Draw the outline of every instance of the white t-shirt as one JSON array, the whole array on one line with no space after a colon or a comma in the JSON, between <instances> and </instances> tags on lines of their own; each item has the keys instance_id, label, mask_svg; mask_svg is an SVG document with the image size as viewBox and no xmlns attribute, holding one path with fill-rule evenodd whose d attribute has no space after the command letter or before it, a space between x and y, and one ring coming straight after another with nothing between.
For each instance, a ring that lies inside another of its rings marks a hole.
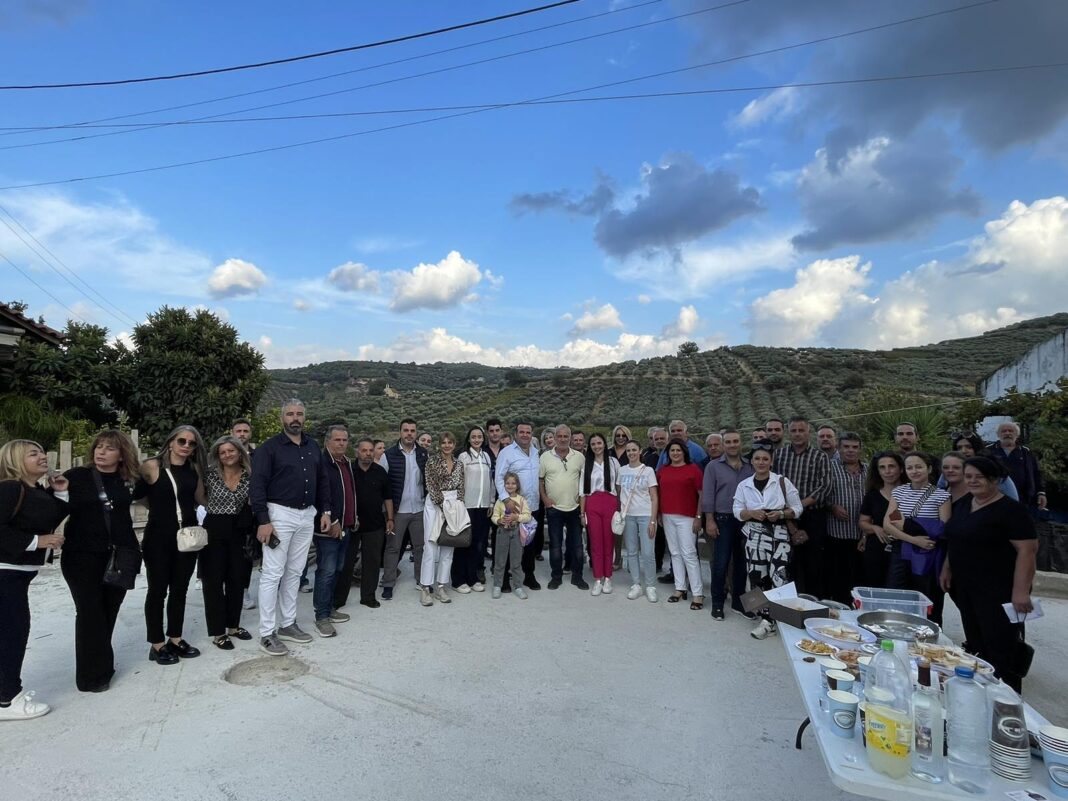
<instances>
[{"instance_id":1,"label":"white t-shirt","mask_svg":"<svg viewBox=\"0 0 1068 801\"><path fill-rule=\"evenodd\" d=\"M620 468L618 482L621 487L619 503L621 512L626 507L626 516L650 516L652 511L651 500L649 489L658 485L655 471L644 465L637 467L627 465Z\"/></svg>"}]
</instances>

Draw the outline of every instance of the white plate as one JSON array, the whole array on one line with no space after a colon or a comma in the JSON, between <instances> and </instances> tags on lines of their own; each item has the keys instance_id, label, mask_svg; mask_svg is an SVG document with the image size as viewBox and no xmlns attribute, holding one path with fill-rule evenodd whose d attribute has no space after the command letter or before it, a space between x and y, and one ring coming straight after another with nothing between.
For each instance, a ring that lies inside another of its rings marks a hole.
<instances>
[{"instance_id":1,"label":"white plate","mask_svg":"<svg viewBox=\"0 0 1068 801\"><path fill-rule=\"evenodd\" d=\"M802 647L802 640L795 643L796 648L809 655L817 657L828 657L835 656L839 649L832 645L828 647L832 647L832 652L828 654L814 652Z\"/></svg>"},{"instance_id":2,"label":"white plate","mask_svg":"<svg viewBox=\"0 0 1068 801\"><path fill-rule=\"evenodd\" d=\"M876 642L876 636L867 630L853 624L840 621L834 621L823 618L811 618L805 621L805 628L811 637L832 645L855 649L863 643L872 643ZM856 640L840 639L831 635L822 633L822 629L832 629L835 628L846 628L855 633L860 638Z\"/></svg>"}]
</instances>

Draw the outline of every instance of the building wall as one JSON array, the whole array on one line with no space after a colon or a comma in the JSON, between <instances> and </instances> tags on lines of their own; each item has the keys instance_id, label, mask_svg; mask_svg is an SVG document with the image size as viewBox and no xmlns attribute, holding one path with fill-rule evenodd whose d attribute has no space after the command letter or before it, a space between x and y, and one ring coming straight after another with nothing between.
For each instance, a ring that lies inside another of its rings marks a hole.
<instances>
[{"instance_id":1,"label":"building wall","mask_svg":"<svg viewBox=\"0 0 1068 801\"><path fill-rule=\"evenodd\" d=\"M1032 348L1027 354L1017 361L998 370L980 384L980 392L987 401L992 401L1005 395L1009 388L1015 386L1020 392L1035 392L1054 383L1068 374L1068 330Z\"/></svg>"}]
</instances>

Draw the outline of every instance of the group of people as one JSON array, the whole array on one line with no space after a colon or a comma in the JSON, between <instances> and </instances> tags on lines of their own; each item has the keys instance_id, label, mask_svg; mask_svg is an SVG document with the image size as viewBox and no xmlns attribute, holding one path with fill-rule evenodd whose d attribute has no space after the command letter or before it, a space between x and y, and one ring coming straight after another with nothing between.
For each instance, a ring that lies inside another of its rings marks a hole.
<instances>
[{"instance_id":1,"label":"group of people","mask_svg":"<svg viewBox=\"0 0 1068 801\"><path fill-rule=\"evenodd\" d=\"M75 685L86 693L107 691L115 671L111 639L119 609L143 558L147 587L144 609L150 662L169 666L202 653L184 638L186 593L199 561L208 637L222 651L255 637L263 653L279 656L314 638L297 621L298 592L314 541L313 629L323 638L336 637L358 564L361 604L373 609L394 598L403 553L409 543L420 604L451 603L450 591L525 598L542 587L534 571L548 539L550 591L569 584L594 596L613 593L616 571L626 569L629 598L658 602L657 584L674 585L666 600L702 610L706 597L697 545L703 535L711 547L711 617L723 621L728 595L734 611L757 623L751 636L762 640L777 631L767 612L742 601L748 589L767 590L793 580L802 594L847 603L854 585L922 590L933 602L937 621L947 591L961 611L968 649L992 662L1002 679L1018 689L1026 668L1021 661L1022 626L1007 619L1002 603L1026 615L1037 548L1028 505L1045 507L1039 467L1012 422L1004 424L991 448L972 434L957 437L939 465L918 449L919 433L910 422L897 426L895 450L879 452L865 465L859 436L820 426L813 445L809 421L770 419L744 442L735 428L709 434L703 446L690 438L684 421L649 429L643 445L621 424L607 436L558 425L535 437L533 424L520 421L509 435L497 418L467 431L462 443L446 431L428 451L413 419L402 420L395 445L365 437L353 441L345 424L327 427L323 449L306 433L304 403L292 398L281 409L282 432L253 448L250 422L239 420L208 448L194 427L182 424L169 434L156 456L141 463L131 438L116 429L99 433L90 446L87 463L61 474L50 473L45 450L29 440L13 440L0 448L0 719L33 718L49 711L20 681L30 622L28 587L40 567L61 547L61 568L75 604ZM145 503L149 517L139 544L130 506ZM242 609L259 607L256 634L241 626ZM257 597L247 597L256 560L261 562Z\"/></svg>"}]
</instances>

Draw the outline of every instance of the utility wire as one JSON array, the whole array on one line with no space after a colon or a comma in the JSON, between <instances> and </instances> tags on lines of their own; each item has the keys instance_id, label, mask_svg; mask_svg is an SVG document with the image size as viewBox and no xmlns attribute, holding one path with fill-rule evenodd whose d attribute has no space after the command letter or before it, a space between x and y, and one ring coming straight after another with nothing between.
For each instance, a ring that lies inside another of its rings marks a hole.
<instances>
[{"instance_id":1,"label":"utility wire","mask_svg":"<svg viewBox=\"0 0 1068 801\"><path fill-rule=\"evenodd\" d=\"M745 4L753 0L732 0L724 3L673 16L645 22L527 49L506 53L477 60L351 87L283 101L192 118L187 122L198 122L229 117L233 115L257 111L379 87L495 62L510 58L548 50L662 24L684 18ZM152 122L129 129L6 146L0 149L19 149L100 138L167 127L178 123ZM984 0L989 3L999 0Z\"/></svg>"},{"instance_id":2,"label":"utility wire","mask_svg":"<svg viewBox=\"0 0 1068 801\"><path fill-rule=\"evenodd\" d=\"M83 279L48 248L31 232L4 206L0 205L0 211L20 228L38 247L29 243L4 217L0 216L0 222L18 238L26 248L35 254L39 260L51 269L73 288L81 294L87 290L101 300L90 300L105 312L124 325L129 324L137 324L135 320L114 304ZM74 278L86 289L80 288L71 278L57 267L57 262ZM42 254L41 250L45 251L51 259Z\"/></svg>"},{"instance_id":3,"label":"utility wire","mask_svg":"<svg viewBox=\"0 0 1068 801\"><path fill-rule=\"evenodd\" d=\"M430 37L538 13L577 3L582 0L558 0L553 3L431 30L341 48L246 64L148 77L129 78L101 81L14 85L0 85L0 90L26 90L80 88L136 84L182 79L242 71L303 61L386 46Z\"/></svg>"},{"instance_id":4,"label":"utility wire","mask_svg":"<svg viewBox=\"0 0 1068 801\"><path fill-rule=\"evenodd\" d=\"M47 130L58 130L93 126L97 123L104 123L216 103L248 96L266 93L401 64L532 34L613 15L658 4L665 0L645 0L640 2L607 10L602 12L486 39L348 70L238 93L187 103L157 108L150 110L72 123L4 128L0 128L0 137Z\"/></svg>"},{"instance_id":5,"label":"utility wire","mask_svg":"<svg viewBox=\"0 0 1068 801\"><path fill-rule=\"evenodd\" d=\"M39 283L32 277L4 254L0 251L0 257L38 289L70 313L72 317L82 322L86 322L81 316L57 297Z\"/></svg>"}]
</instances>

